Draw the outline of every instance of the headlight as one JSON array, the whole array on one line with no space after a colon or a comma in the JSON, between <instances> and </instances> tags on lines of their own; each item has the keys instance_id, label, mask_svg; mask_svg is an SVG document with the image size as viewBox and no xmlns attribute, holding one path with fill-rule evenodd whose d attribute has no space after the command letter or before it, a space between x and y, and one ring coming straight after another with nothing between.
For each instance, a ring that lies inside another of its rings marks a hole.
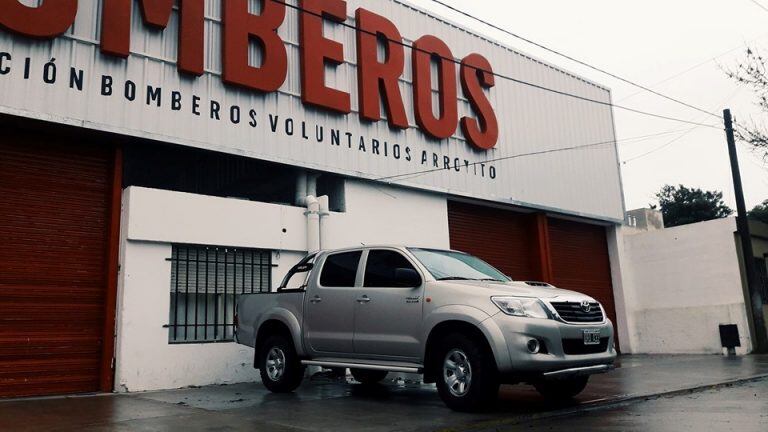
<instances>
[{"instance_id":1,"label":"headlight","mask_svg":"<svg viewBox=\"0 0 768 432\"><path fill-rule=\"evenodd\" d=\"M540 300L531 298L505 297L492 297L491 299L502 312L508 315L523 317L540 318L544 319L549 318L549 314Z\"/></svg>"}]
</instances>

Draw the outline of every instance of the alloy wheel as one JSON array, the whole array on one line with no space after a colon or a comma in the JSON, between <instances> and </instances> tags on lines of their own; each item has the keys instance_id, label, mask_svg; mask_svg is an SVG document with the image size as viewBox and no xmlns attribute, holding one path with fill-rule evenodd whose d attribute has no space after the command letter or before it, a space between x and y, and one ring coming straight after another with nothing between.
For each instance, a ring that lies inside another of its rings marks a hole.
<instances>
[{"instance_id":1,"label":"alloy wheel","mask_svg":"<svg viewBox=\"0 0 768 432\"><path fill-rule=\"evenodd\" d=\"M443 367L443 378L451 394L456 397L462 397L468 393L472 379L472 370L467 356L461 349L453 349L445 356Z\"/></svg>"},{"instance_id":2,"label":"alloy wheel","mask_svg":"<svg viewBox=\"0 0 768 432\"><path fill-rule=\"evenodd\" d=\"M285 354L279 347L273 347L269 352L266 360L267 376L273 381L279 381L282 377L284 375L286 363Z\"/></svg>"}]
</instances>

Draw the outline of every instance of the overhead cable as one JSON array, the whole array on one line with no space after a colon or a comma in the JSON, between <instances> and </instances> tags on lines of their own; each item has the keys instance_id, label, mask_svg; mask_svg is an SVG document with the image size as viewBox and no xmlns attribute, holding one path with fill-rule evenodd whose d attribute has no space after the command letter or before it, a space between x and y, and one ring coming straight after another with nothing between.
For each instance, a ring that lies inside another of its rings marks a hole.
<instances>
[{"instance_id":1,"label":"overhead cable","mask_svg":"<svg viewBox=\"0 0 768 432\"><path fill-rule=\"evenodd\" d=\"M714 127L704 123L694 122L662 114L655 113L621 105L610 102L594 99L568 92L555 89L516 78L496 72L478 69L501 79L513 82L533 88L559 95L587 102L615 108L638 114L661 119L694 125L702 127ZM401 40L395 40L386 38L385 40L410 49L414 51L425 53L437 58L457 64L461 65L461 60L440 56L430 51L420 49ZM289 8L324 19L323 15L296 5L287 2L283 0L269 0L275 3L281 4ZM383 37L377 33L358 28L354 25L344 22L334 23L357 31L375 36L381 39Z\"/></svg>"},{"instance_id":2,"label":"overhead cable","mask_svg":"<svg viewBox=\"0 0 768 432\"><path fill-rule=\"evenodd\" d=\"M611 72L578 59L525 37L510 31L453 6L440 0L429 0L434 3L438 4L464 16L479 22L494 29L520 40L588 68L655 95L684 106L717 118L722 118L721 116L681 100L659 92L641 84L635 82Z\"/></svg>"}]
</instances>

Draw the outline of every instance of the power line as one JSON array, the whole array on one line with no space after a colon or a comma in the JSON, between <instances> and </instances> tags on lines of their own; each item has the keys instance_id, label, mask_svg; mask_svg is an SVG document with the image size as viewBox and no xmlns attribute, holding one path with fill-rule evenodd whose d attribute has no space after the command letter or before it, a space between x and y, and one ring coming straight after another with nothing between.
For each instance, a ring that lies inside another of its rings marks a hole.
<instances>
[{"instance_id":1,"label":"power line","mask_svg":"<svg viewBox=\"0 0 768 432\"><path fill-rule=\"evenodd\" d=\"M765 6L756 0L749 0L763 10L767 12L768 12L768 7Z\"/></svg>"},{"instance_id":2,"label":"power line","mask_svg":"<svg viewBox=\"0 0 768 432\"><path fill-rule=\"evenodd\" d=\"M606 75L623 82L684 106L717 118L721 119L721 116L688 103L656 91L646 86L637 83L601 68L592 65L584 61L580 60L527 38L512 32L448 4L439 0L429 0L464 16L479 22L492 28L549 52Z\"/></svg>"},{"instance_id":3,"label":"power line","mask_svg":"<svg viewBox=\"0 0 768 432\"><path fill-rule=\"evenodd\" d=\"M634 143L645 141L652 138L675 133L682 133L682 134L661 146L642 154L626 160L622 162L623 164L649 155L665 148L685 137L700 126L695 126L691 128L682 130L674 130L639 136L604 142L593 143L589 144L558 149L545 150L545 151L522 154L476 162L466 166L476 166L476 165L527 156L593 147L610 143L626 143L630 141ZM435 169L401 175L385 177L379 180L407 177L401 180L406 180L420 176L432 172L446 170L446 168ZM720 105L725 105L737 95L743 89L739 87L725 98ZM734 121L735 128L745 128ZM719 128L718 125L706 125L713 128Z\"/></svg>"},{"instance_id":4,"label":"power line","mask_svg":"<svg viewBox=\"0 0 768 432\"><path fill-rule=\"evenodd\" d=\"M692 130L698 127L706 127L719 129L718 125L713 125L676 118L623 106L608 102L597 100L574 94L550 88L491 71L481 70L499 78L553 93L593 103L625 110L630 112L667 120L690 124L696 126ZM539 151L480 161L465 166L466 167L523 157L578 149L616 143L622 141L637 140L672 133L674 131L668 131L660 133L620 140L614 140L563 148ZM460 60L444 57L408 44L400 40L385 38L387 41L418 52L422 52L456 64L461 64ZM283 0L271 0L271 1L301 12L323 19L326 18L321 14L317 13L287 2ZM433 172L446 170L446 167L380 178L376 180L384 180L421 175ZM345 22L335 23L337 24L381 39L381 36L377 33L362 29ZM712 115L720 119L721 117L707 111L690 106L708 115ZM564 56L576 62L580 61ZM600 71L609 75L611 73ZM614 78L622 80L619 76ZM439 3L439 0L431 0ZM690 130L684 132L687 134ZM653 93L657 93L649 89Z\"/></svg>"},{"instance_id":5,"label":"power line","mask_svg":"<svg viewBox=\"0 0 768 432\"><path fill-rule=\"evenodd\" d=\"M680 77L686 74L718 59L735 51L743 48L743 45L739 45L696 64L684 70L666 78L653 84L652 87L658 86ZM643 92L642 90L641 90L620 99L618 102L625 101ZM766 36L767 35L763 34L744 43L751 43Z\"/></svg>"},{"instance_id":6,"label":"power line","mask_svg":"<svg viewBox=\"0 0 768 432\"><path fill-rule=\"evenodd\" d=\"M714 127L707 124L688 121L678 118L637 109L616 104L615 103L602 101L547 87L495 72L477 69L493 75L498 78L552 93L588 102L619 109L638 114L656 118L704 127ZM425 53L431 56L460 65L461 61L454 58L449 58L437 55L429 51L418 48L401 41L386 38L385 40L412 50ZM287 2L283 0L271 0L272 2L280 4L292 9L323 19L323 15L315 12ZM367 34L380 38L381 37L378 33L360 29L353 25L343 22L336 23L336 24Z\"/></svg>"},{"instance_id":7,"label":"power line","mask_svg":"<svg viewBox=\"0 0 768 432\"><path fill-rule=\"evenodd\" d=\"M678 129L641 136L622 139L617 141L625 144L636 144L634 143L645 141L651 138L680 133L686 132L689 129Z\"/></svg>"},{"instance_id":8,"label":"power line","mask_svg":"<svg viewBox=\"0 0 768 432\"><path fill-rule=\"evenodd\" d=\"M555 149L551 149L513 155L475 162L464 166L466 168L483 164L514 159L522 157L533 156L572 150L584 149L594 147L610 144L616 144L620 142L631 141L638 142L662 135L674 133L670 131L656 133L616 140L604 141L567 147ZM434 172L450 170L455 168L447 168L443 167L390 176L375 179L376 181L391 180L397 179L406 180Z\"/></svg>"},{"instance_id":9,"label":"power line","mask_svg":"<svg viewBox=\"0 0 768 432\"><path fill-rule=\"evenodd\" d=\"M582 145L556 149L552 149L526 153L524 153L476 162L464 166L466 167L514 159L522 157L539 155L586 148L615 143L615 139L610 141L606 141ZM454 168L446 168L438 168L404 174L384 177L375 179L377 181L390 180L405 177L418 176L434 172L450 170Z\"/></svg>"},{"instance_id":10,"label":"power line","mask_svg":"<svg viewBox=\"0 0 768 432\"><path fill-rule=\"evenodd\" d=\"M661 146L660 146L649 151L634 157L624 160L621 164L625 164L627 163L644 157L662 150L666 148L685 137L698 128L694 126L686 131L684 133Z\"/></svg>"},{"instance_id":11,"label":"power line","mask_svg":"<svg viewBox=\"0 0 768 432\"><path fill-rule=\"evenodd\" d=\"M671 140L663 145L651 150L647 152L631 158L625 160L621 163L624 164L642 158L662 150L668 147L677 142L699 127L694 126L686 131L681 135ZM721 106L727 105L742 89L742 87L737 87L736 90L729 95L721 102ZM737 124L736 127L740 127Z\"/></svg>"}]
</instances>

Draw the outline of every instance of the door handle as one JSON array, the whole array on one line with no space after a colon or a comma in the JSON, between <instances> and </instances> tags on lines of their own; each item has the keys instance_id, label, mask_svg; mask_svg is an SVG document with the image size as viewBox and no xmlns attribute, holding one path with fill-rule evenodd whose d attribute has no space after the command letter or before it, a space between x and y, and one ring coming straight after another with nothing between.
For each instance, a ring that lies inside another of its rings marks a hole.
<instances>
[{"instance_id":1,"label":"door handle","mask_svg":"<svg viewBox=\"0 0 768 432\"><path fill-rule=\"evenodd\" d=\"M310 299L310 303L316 304L322 302L322 298L318 297L320 296L315 296L314 298Z\"/></svg>"},{"instance_id":2,"label":"door handle","mask_svg":"<svg viewBox=\"0 0 768 432\"><path fill-rule=\"evenodd\" d=\"M363 296L363 297L357 299L357 302L361 304L368 303L372 300L367 296Z\"/></svg>"}]
</instances>

